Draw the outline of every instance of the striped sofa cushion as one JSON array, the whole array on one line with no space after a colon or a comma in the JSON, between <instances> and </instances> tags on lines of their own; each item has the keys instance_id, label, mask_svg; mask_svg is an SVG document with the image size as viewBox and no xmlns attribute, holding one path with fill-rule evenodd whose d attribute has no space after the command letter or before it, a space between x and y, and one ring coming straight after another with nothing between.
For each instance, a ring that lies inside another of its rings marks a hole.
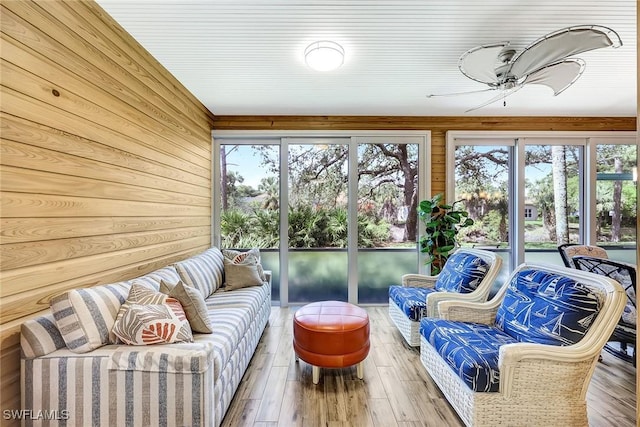
<instances>
[{"instance_id":1,"label":"striped sofa cushion","mask_svg":"<svg viewBox=\"0 0 640 427\"><path fill-rule=\"evenodd\" d=\"M67 347L71 350L78 353L88 352L108 343L112 343L116 340L111 330L121 305L126 299L129 292L129 284L125 282L88 288L74 289L52 299L51 308L55 321Z\"/></svg>"},{"instance_id":2,"label":"striped sofa cushion","mask_svg":"<svg viewBox=\"0 0 640 427\"><path fill-rule=\"evenodd\" d=\"M157 291L159 290L159 286L162 281L168 284L175 285L180 281L180 277L176 269L172 266L168 266L156 270L145 275L131 280L131 282L141 282L151 286Z\"/></svg>"},{"instance_id":3,"label":"striped sofa cushion","mask_svg":"<svg viewBox=\"0 0 640 427\"><path fill-rule=\"evenodd\" d=\"M65 348L65 342L57 327L52 312L37 318L25 321L21 326L21 331L20 340L23 358L33 358L45 355L61 348Z\"/></svg>"},{"instance_id":4,"label":"striped sofa cushion","mask_svg":"<svg viewBox=\"0 0 640 427\"><path fill-rule=\"evenodd\" d=\"M211 248L200 254L180 262L173 264L183 282L188 286L194 287L200 291L205 299L218 289L223 282L224 270L223 256L221 252L218 248Z\"/></svg>"}]
</instances>

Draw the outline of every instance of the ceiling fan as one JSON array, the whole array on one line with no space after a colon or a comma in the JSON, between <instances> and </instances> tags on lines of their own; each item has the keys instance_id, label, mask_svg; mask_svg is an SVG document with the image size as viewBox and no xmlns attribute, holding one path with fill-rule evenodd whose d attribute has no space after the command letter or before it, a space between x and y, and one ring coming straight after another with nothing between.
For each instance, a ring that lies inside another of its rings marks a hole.
<instances>
[{"instance_id":1,"label":"ceiling fan","mask_svg":"<svg viewBox=\"0 0 640 427\"><path fill-rule=\"evenodd\" d=\"M505 98L528 84L538 84L550 87L556 96L573 84L584 73L585 61L579 58L569 58L570 56L596 49L610 46L616 48L622 46L622 41L615 31L607 27L596 25L582 25L569 27L552 32L536 40L520 51L510 47L508 42L503 42L478 46L467 51L459 58L458 65L461 72L470 79L486 84L489 88L474 91L443 94L431 94L426 97L450 96L493 91L499 91L498 95L479 105L466 111L472 111L483 107L501 99L506 107Z\"/></svg>"}]
</instances>

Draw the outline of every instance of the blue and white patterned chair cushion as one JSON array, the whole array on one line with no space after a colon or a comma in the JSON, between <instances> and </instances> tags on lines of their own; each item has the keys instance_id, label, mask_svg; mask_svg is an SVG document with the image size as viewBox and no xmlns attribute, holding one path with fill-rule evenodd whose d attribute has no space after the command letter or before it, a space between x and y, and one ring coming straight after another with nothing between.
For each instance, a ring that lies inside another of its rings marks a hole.
<instances>
[{"instance_id":1,"label":"blue and white patterned chair cushion","mask_svg":"<svg viewBox=\"0 0 640 427\"><path fill-rule=\"evenodd\" d=\"M499 348L503 345L518 342L514 338L494 327L482 324L457 322L433 318L423 318L420 322L420 333L435 349L465 383L473 390L479 392L497 392L499 388L499 372L498 368Z\"/></svg>"},{"instance_id":2,"label":"blue and white patterned chair cushion","mask_svg":"<svg viewBox=\"0 0 640 427\"><path fill-rule=\"evenodd\" d=\"M435 290L440 291L463 293L469 293L474 291L482 281L489 270L489 266L487 262L481 258L472 254L461 252L457 252L450 256L441 271L435 284Z\"/></svg>"},{"instance_id":3,"label":"blue and white patterned chair cushion","mask_svg":"<svg viewBox=\"0 0 640 427\"><path fill-rule=\"evenodd\" d=\"M427 311L426 301L427 295L436 291L432 288L410 287L405 287L397 285L393 285L389 287L389 297L406 315L411 321L419 321L422 317L426 316L426 309Z\"/></svg>"},{"instance_id":4,"label":"blue and white patterned chair cushion","mask_svg":"<svg viewBox=\"0 0 640 427\"><path fill-rule=\"evenodd\" d=\"M588 287L570 278L552 273L536 270L522 270L512 279L496 316L496 326L520 342L532 342L553 345L570 345L580 341L595 319L600 307L603 296L596 294Z\"/></svg>"}]
</instances>

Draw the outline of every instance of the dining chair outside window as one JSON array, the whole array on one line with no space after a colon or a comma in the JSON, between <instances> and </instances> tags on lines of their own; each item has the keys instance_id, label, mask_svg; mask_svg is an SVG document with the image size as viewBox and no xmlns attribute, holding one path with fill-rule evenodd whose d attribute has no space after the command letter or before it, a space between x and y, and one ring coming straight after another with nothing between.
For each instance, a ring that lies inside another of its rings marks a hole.
<instances>
[{"instance_id":1,"label":"dining chair outside window","mask_svg":"<svg viewBox=\"0 0 640 427\"><path fill-rule=\"evenodd\" d=\"M567 243L558 246L558 250L563 261L566 267L574 268L574 263L570 260L575 256L581 255L594 257L608 259L608 255L605 249L599 246L576 244Z\"/></svg>"},{"instance_id":2,"label":"dining chair outside window","mask_svg":"<svg viewBox=\"0 0 640 427\"><path fill-rule=\"evenodd\" d=\"M579 255L572 258L575 268L609 277L615 280L621 284L625 290L627 297L627 302L623 313L619 322L610 338L610 342L603 348L608 352L624 360L631 362L636 366L636 327L637 319L636 296L636 287L637 281L636 270L636 266L627 263L606 259L589 256ZM619 347L612 345L611 342L619 342ZM629 347L633 348L630 356L629 352Z\"/></svg>"}]
</instances>

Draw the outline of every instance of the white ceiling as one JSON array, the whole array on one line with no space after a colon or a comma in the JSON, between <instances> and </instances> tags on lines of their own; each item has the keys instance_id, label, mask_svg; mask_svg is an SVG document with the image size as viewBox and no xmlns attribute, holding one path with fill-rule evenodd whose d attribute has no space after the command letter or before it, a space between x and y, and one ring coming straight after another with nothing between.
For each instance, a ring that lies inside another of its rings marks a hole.
<instances>
[{"instance_id":1,"label":"white ceiling","mask_svg":"<svg viewBox=\"0 0 640 427\"><path fill-rule=\"evenodd\" d=\"M98 0L99 4L203 103L216 115L408 115L419 116L464 115L464 111L491 98L495 92L454 97L426 99L426 94L484 89L483 85L468 79L459 72L457 62L462 53L476 45L506 41L519 50L547 33L569 26L594 24L607 26L617 31L623 42L623 47L599 49L579 55L587 64L585 72L575 84L557 97L545 86L529 85L507 98L507 107L500 102L466 114L485 116L551 115L556 116L636 116L637 70L636 0L237 0ZM327 39L340 43L346 51L345 64L338 70L328 73L315 72L305 65L302 52L310 42Z\"/></svg>"}]
</instances>

